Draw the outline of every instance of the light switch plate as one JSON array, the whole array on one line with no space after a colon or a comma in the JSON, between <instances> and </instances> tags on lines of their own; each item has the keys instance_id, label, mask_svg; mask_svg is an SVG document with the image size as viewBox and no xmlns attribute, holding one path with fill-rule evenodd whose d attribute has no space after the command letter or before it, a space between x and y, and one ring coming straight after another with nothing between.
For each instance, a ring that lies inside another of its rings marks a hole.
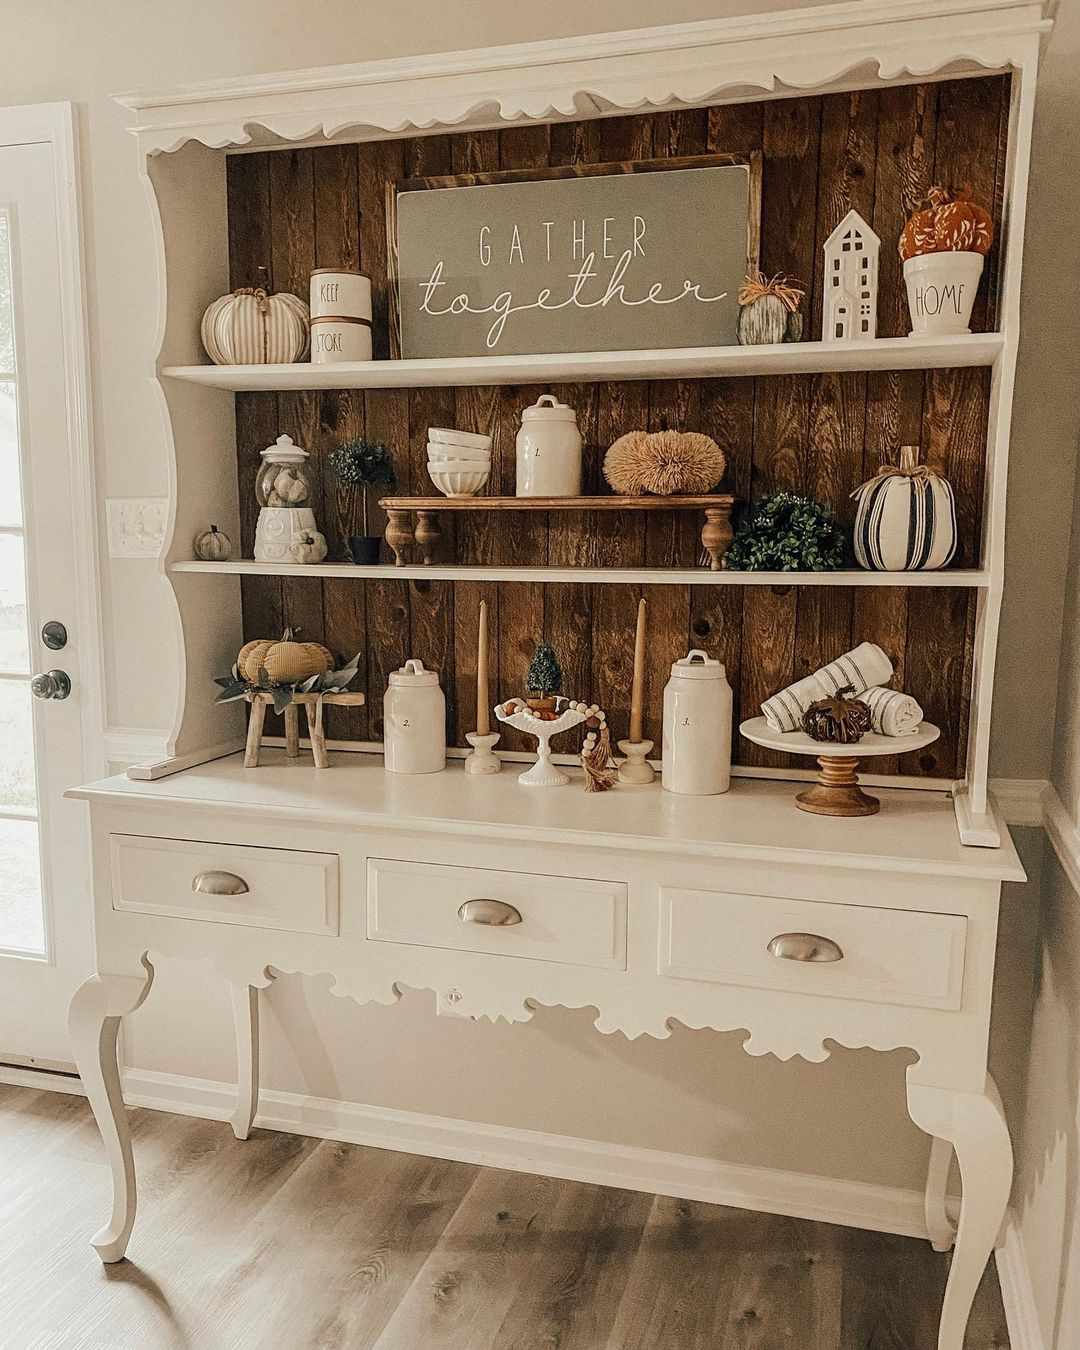
<instances>
[{"instance_id":1,"label":"light switch plate","mask_svg":"<svg viewBox=\"0 0 1080 1350\"><path fill-rule=\"evenodd\" d=\"M106 503L107 525L109 556L115 558L137 558L158 557L163 549L168 510L168 498L107 498Z\"/></svg>"}]
</instances>

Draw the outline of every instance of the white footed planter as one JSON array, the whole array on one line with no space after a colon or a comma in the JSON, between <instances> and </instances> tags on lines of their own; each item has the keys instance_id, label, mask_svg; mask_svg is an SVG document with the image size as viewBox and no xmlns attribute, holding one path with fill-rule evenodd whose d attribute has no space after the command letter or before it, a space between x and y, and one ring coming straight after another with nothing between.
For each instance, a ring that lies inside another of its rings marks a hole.
<instances>
[{"instance_id":1,"label":"white footed planter","mask_svg":"<svg viewBox=\"0 0 1080 1350\"><path fill-rule=\"evenodd\" d=\"M983 255L975 252L949 251L921 255L906 259L903 267L912 324L912 335L929 335L962 334L970 332L969 321L984 263Z\"/></svg>"}]
</instances>

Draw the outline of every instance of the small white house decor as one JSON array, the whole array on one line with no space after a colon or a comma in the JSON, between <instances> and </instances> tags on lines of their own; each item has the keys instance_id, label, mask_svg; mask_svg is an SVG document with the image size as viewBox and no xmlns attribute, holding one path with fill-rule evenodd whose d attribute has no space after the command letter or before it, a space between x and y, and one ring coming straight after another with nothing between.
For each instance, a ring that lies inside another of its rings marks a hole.
<instances>
[{"instance_id":1,"label":"small white house decor","mask_svg":"<svg viewBox=\"0 0 1080 1350\"><path fill-rule=\"evenodd\" d=\"M822 336L824 342L846 342L876 338L879 237L857 211L851 209L828 237L824 246L825 262L825 283L823 291Z\"/></svg>"},{"instance_id":2,"label":"small white house decor","mask_svg":"<svg viewBox=\"0 0 1080 1350\"><path fill-rule=\"evenodd\" d=\"M948 566L957 549L957 521L955 497L951 483L918 461L918 446L903 446L900 451L900 465L882 465L875 476L851 494L858 501L853 537L854 553L859 566L870 570L889 571L932 570Z\"/></svg>"}]
</instances>

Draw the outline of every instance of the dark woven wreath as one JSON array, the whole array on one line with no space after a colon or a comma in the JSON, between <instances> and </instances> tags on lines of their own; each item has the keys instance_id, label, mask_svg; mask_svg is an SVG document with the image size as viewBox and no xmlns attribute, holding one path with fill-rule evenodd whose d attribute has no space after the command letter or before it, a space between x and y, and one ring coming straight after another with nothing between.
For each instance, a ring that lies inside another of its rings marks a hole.
<instances>
[{"instance_id":1,"label":"dark woven wreath","mask_svg":"<svg viewBox=\"0 0 1080 1350\"><path fill-rule=\"evenodd\" d=\"M845 697L853 692L853 686L848 685L839 690L837 694L812 703L804 715L802 724L805 732L813 739L820 742L844 744L856 743L871 727L871 712L866 703L854 697Z\"/></svg>"}]
</instances>

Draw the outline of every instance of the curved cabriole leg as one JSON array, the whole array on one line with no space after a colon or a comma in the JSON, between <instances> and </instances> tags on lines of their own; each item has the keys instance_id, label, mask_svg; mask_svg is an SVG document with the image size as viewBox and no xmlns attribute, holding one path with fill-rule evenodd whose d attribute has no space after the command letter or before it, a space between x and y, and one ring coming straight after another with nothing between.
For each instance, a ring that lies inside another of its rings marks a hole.
<instances>
[{"instance_id":1,"label":"curved cabriole leg","mask_svg":"<svg viewBox=\"0 0 1080 1350\"><path fill-rule=\"evenodd\" d=\"M92 1244L105 1264L123 1259L136 1214L136 1178L128 1121L123 1101L117 1053L117 1040L122 1017L136 1010L146 998L153 981L153 968L146 955L142 956L143 975L131 976L97 973L76 989L69 1006L68 1024L76 1063L106 1150L114 1187L110 1221L92 1238Z\"/></svg>"},{"instance_id":2,"label":"curved cabriole leg","mask_svg":"<svg viewBox=\"0 0 1080 1350\"><path fill-rule=\"evenodd\" d=\"M935 1137L932 1141L927 1177L925 1196L925 1213L926 1223L932 1246L935 1251L944 1252L951 1248L955 1239L955 1228L948 1216L946 1205L947 1185L953 1153L952 1147L947 1140Z\"/></svg>"},{"instance_id":3,"label":"curved cabriole leg","mask_svg":"<svg viewBox=\"0 0 1080 1350\"><path fill-rule=\"evenodd\" d=\"M964 1335L974 1297L1002 1225L1012 1181L1013 1159L1010 1137L997 1089L991 1075L987 1075L984 1093L958 1092L908 1081L907 1096L909 1113L914 1122L937 1139L949 1141L956 1153L963 1187L961 1210L939 1325L938 1350L962 1350Z\"/></svg>"},{"instance_id":4,"label":"curved cabriole leg","mask_svg":"<svg viewBox=\"0 0 1080 1350\"><path fill-rule=\"evenodd\" d=\"M236 1040L237 1066L237 1104L231 1120L232 1129L237 1139L246 1140L249 1136L258 1107L259 1080L259 989L255 986L238 983L230 983Z\"/></svg>"}]
</instances>

